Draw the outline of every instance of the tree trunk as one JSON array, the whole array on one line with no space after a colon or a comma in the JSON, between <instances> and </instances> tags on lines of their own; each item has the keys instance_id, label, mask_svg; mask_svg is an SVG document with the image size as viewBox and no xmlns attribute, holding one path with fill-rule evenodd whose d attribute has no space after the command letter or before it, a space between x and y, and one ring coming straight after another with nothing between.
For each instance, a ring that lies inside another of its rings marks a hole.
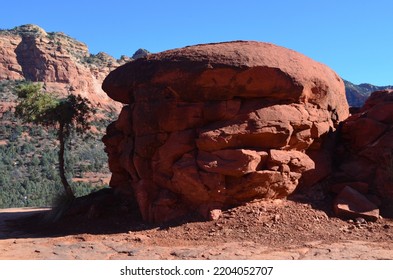
<instances>
[{"instance_id":1,"label":"tree trunk","mask_svg":"<svg viewBox=\"0 0 393 280\"><path fill-rule=\"evenodd\" d=\"M68 182L65 175L65 162L64 158L65 146L64 124L60 124L59 130L58 133L58 139L60 143L60 147L58 155L59 159L59 170L61 181L65 190L66 195L71 198L75 198L75 197L71 188L71 187Z\"/></svg>"}]
</instances>

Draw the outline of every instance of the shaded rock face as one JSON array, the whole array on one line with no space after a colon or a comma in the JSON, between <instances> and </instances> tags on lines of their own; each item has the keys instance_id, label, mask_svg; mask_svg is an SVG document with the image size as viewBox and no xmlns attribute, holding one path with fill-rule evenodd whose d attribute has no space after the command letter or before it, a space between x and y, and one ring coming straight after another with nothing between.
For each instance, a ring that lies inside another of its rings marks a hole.
<instances>
[{"instance_id":1,"label":"shaded rock face","mask_svg":"<svg viewBox=\"0 0 393 280\"><path fill-rule=\"evenodd\" d=\"M109 158L110 169L113 174L110 185L118 190L136 196L143 219L154 222L169 220L196 210L209 219L219 209L238 205L257 198L282 198L292 193L309 172L312 176L303 182L313 183L328 173L325 169L316 175L316 164L313 159L320 157L323 138L348 116L348 109L342 80L329 68L293 51L266 43L237 41L233 42L192 46L151 55L119 67L108 75L103 84L103 88L111 98L126 104L116 121L109 126L104 141Z\"/></svg>"},{"instance_id":2,"label":"shaded rock face","mask_svg":"<svg viewBox=\"0 0 393 280\"><path fill-rule=\"evenodd\" d=\"M358 113L353 115L342 123L340 144L337 148L337 160L339 168L335 175L342 183L355 181L368 185L366 195L370 197L377 196L382 201L381 210L383 210L385 215L393 216L393 109L393 90L386 90L372 93L368 100Z\"/></svg>"},{"instance_id":3,"label":"shaded rock face","mask_svg":"<svg viewBox=\"0 0 393 280\"><path fill-rule=\"evenodd\" d=\"M102 91L101 86L102 82L109 72L120 65L114 58L102 53L95 56L94 63L89 63L89 59L92 60L86 45L73 39L62 33L47 33L41 28L35 25L25 25L13 29L0 31L0 80L21 80L25 79L35 82L42 82L46 91L62 94L75 93L87 98L95 105L101 105L103 108L110 109L120 110L120 106L114 102Z\"/></svg>"}]
</instances>

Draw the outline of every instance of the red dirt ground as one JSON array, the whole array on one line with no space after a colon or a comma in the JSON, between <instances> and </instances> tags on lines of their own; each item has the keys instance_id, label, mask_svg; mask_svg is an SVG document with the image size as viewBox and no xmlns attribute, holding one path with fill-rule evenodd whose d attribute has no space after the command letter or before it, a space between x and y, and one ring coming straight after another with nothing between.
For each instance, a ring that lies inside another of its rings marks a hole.
<instances>
[{"instance_id":1,"label":"red dirt ground","mask_svg":"<svg viewBox=\"0 0 393 280\"><path fill-rule=\"evenodd\" d=\"M294 200L257 201L225 211L217 221L201 221L194 217L190 217L186 220L171 224L151 225L143 223L133 212L123 207L106 214L93 214L72 216L55 223L42 223L42 216L31 216L32 209L0 210L0 259L174 259L393 259L393 220L382 218L376 222L356 221L344 221L334 217L330 208L329 199L325 197L311 204L302 201L303 197L298 197ZM43 214L49 210L42 210Z\"/></svg>"}]
</instances>

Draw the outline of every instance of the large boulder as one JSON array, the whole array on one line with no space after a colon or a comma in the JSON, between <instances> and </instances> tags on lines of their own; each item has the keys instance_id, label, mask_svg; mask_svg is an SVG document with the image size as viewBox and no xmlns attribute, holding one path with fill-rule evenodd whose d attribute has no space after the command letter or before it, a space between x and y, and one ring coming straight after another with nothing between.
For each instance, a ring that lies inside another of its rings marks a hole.
<instances>
[{"instance_id":1,"label":"large boulder","mask_svg":"<svg viewBox=\"0 0 393 280\"><path fill-rule=\"evenodd\" d=\"M266 43L237 41L225 43L199 45L152 54L124 65L111 72L104 81L103 88L111 98L126 104L116 121L109 126L104 141L109 158L109 164L112 175L111 186L121 192L133 194L138 202L142 216L149 221L165 221L197 210L206 217L213 217L214 210L234 206L257 198L282 198L292 193L300 183L309 185L329 173L314 158L326 158L326 151L322 150L324 137L349 115L343 81L328 67L294 51ZM307 178L309 172L312 176Z\"/></svg>"},{"instance_id":2,"label":"large boulder","mask_svg":"<svg viewBox=\"0 0 393 280\"><path fill-rule=\"evenodd\" d=\"M376 196L382 203L381 208L383 215L393 216L393 108L393 90L385 90L372 93L371 95L359 112L353 115L343 122L340 129L341 141L337 148L337 156L338 168L335 177L342 184L355 181L368 185L366 196L373 198Z\"/></svg>"}]
</instances>

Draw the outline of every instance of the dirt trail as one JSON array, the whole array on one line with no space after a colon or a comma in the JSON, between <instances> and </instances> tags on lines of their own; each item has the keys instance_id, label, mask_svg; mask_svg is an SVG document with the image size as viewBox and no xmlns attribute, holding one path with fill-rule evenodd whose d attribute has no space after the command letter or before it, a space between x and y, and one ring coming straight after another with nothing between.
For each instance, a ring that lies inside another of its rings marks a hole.
<instances>
[{"instance_id":1,"label":"dirt trail","mask_svg":"<svg viewBox=\"0 0 393 280\"><path fill-rule=\"evenodd\" d=\"M63 232L59 231L26 232L10 228L8 220L19 219L46 209L0 209L0 259L97 259L101 260L118 259L298 259L393 259L393 220L381 219L375 223L344 221L328 216L325 211L314 209L310 205L284 200L275 201L261 201L225 211L219 220L206 222L188 222L176 226L162 225L157 227L143 224L129 225L118 224L122 219L111 219L112 227L120 229L104 233L103 227L109 227L106 223L96 221L94 227L80 228L68 222L69 227Z\"/></svg>"}]
</instances>

